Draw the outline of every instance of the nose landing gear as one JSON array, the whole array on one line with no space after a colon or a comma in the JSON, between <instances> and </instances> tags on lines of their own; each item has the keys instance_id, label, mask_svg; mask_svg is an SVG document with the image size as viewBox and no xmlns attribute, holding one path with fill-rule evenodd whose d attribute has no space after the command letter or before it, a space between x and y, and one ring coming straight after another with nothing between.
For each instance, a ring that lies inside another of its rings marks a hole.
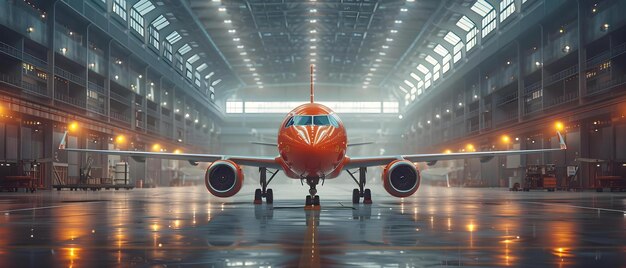
<instances>
[{"instance_id":1,"label":"nose landing gear","mask_svg":"<svg viewBox=\"0 0 626 268\"><path fill-rule=\"evenodd\" d=\"M311 195L307 195L305 201L305 209L310 210L319 210L320 208L320 199L318 195L316 195L317 191L316 186L319 182L319 178L306 178L306 181L310 188L308 193Z\"/></svg>"},{"instance_id":2,"label":"nose landing gear","mask_svg":"<svg viewBox=\"0 0 626 268\"><path fill-rule=\"evenodd\" d=\"M254 200L254 204L262 204L262 198L265 198L267 204L273 204L273 191L270 187L269 190L267 187L272 180L279 171L269 171L264 167L259 167L260 177L260 182L261 188L255 190ZM272 174L269 180L267 180L267 174L268 172Z\"/></svg>"},{"instance_id":3,"label":"nose landing gear","mask_svg":"<svg viewBox=\"0 0 626 268\"><path fill-rule=\"evenodd\" d=\"M360 202L360 198L363 197L363 204L372 204L371 193L371 189L365 188L366 182L366 177L367 167L360 167L358 170L359 176L359 180L356 179L354 175L357 171L353 172L346 170L348 174L352 177L359 187L358 189L353 189L352 200L353 204L357 204Z\"/></svg>"}]
</instances>

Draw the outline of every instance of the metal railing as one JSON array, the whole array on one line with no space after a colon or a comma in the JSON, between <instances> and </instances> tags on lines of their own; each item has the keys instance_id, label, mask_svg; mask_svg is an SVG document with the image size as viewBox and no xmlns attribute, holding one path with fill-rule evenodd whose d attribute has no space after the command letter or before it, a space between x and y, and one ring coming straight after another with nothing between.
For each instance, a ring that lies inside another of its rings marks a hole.
<instances>
[{"instance_id":1,"label":"metal railing","mask_svg":"<svg viewBox=\"0 0 626 268\"><path fill-rule=\"evenodd\" d=\"M36 57L32 55L25 52L23 54L23 61L34 64L35 65L42 68L47 68L48 63L47 62L46 60L43 60Z\"/></svg>"},{"instance_id":2,"label":"metal railing","mask_svg":"<svg viewBox=\"0 0 626 268\"><path fill-rule=\"evenodd\" d=\"M88 85L88 89L104 95L105 93L105 88L92 82L89 82Z\"/></svg>"},{"instance_id":3,"label":"metal railing","mask_svg":"<svg viewBox=\"0 0 626 268\"><path fill-rule=\"evenodd\" d=\"M626 76L621 76L623 77L617 77L617 78L601 82L598 83L592 86L588 87L587 92L588 95L591 95L600 93L619 85L625 84L626 82Z\"/></svg>"},{"instance_id":4,"label":"metal railing","mask_svg":"<svg viewBox=\"0 0 626 268\"><path fill-rule=\"evenodd\" d=\"M21 50L2 42L0 42L0 52L18 59L22 59L21 53L22 54Z\"/></svg>"},{"instance_id":5,"label":"metal railing","mask_svg":"<svg viewBox=\"0 0 626 268\"><path fill-rule=\"evenodd\" d=\"M559 105L565 103L570 102L578 98L578 92L573 92L560 96L556 97L551 100L549 105L545 106L547 107L550 107Z\"/></svg>"},{"instance_id":6,"label":"metal railing","mask_svg":"<svg viewBox=\"0 0 626 268\"><path fill-rule=\"evenodd\" d=\"M75 98L60 92L55 92L54 97L55 95L55 99L60 101L77 107L84 108L85 108L85 101L77 98Z\"/></svg>"},{"instance_id":7,"label":"metal railing","mask_svg":"<svg viewBox=\"0 0 626 268\"><path fill-rule=\"evenodd\" d=\"M99 105L88 103L87 104L86 108L90 111L97 113L101 115L106 115L105 107L102 107L105 105Z\"/></svg>"},{"instance_id":8,"label":"metal railing","mask_svg":"<svg viewBox=\"0 0 626 268\"><path fill-rule=\"evenodd\" d=\"M572 76L578 73L578 65L575 65L570 67L555 74L551 75L544 79L544 84L547 84L559 81L564 79L570 76Z\"/></svg>"},{"instance_id":9,"label":"metal railing","mask_svg":"<svg viewBox=\"0 0 626 268\"><path fill-rule=\"evenodd\" d=\"M61 77L80 85L84 86L85 84L85 78L78 76L70 72L59 67L55 67L55 74Z\"/></svg>"},{"instance_id":10,"label":"metal railing","mask_svg":"<svg viewBox=\"0 0 626 268\"><path fill-rule=\"evenodd\" d=\"M119 94L112 91L108 92L110 93L111 99L115 100L121 103L129 105L130 99L131 98L125 97Z\"/></svg>"},{"instance_id":11,"label":"metal railing","mask_svg":"<svg viewBox=\"0 0 626 268\"><path fill-rule=\"evenodd\" d=\"M113 119L127 123L130 123L130 118L126 115L119 113L115 111L111 111L110 113L110 117Z\"/></svg>"},{"instance_id":12,"label":"metal railing","mask_svg":"<svg viewBox=\"0 0 626 268\"><path fill-rule=\"evenodd\" d=\"M22 81L21 83L21 87L26 91L32 93L43 96L48 96L47 92L47 88L39 85L30 83L25 81Z\"/></svg>"},{"instance_id":13,"label":"metal railing","mask_svg":"<svg viewBox=\"0 0 626 268\"><path fill-rule=\"evenodd\" d=\"M498 98L496 102L496 106L501 106L512 102L518 99L518 93L516 92L513 93L499 98Z\"/></svg>"},{"instance_id":14,"label":"metal railing","mask_svg":"<svg viewBox=\"0 0 626 268\"><path fill-rule=\"evenodd\" d=\"M528 95L533 93L541 89L542 83L541 85L541 81L539 81L525 87L524 90L525 95Z\"/></svg>"}]
</instances>

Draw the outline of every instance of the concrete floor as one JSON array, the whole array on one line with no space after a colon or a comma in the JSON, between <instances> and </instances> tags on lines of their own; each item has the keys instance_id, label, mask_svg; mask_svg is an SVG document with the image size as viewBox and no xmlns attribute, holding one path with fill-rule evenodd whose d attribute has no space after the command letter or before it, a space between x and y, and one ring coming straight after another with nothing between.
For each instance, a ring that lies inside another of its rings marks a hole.
<instances>
[{"instance_id":1,"label":"concrete floor","mask_svg":"<svg viewBox=\"0 0 626 268\"><path fill-rule=\"evenodd\" d=\"M413 197L402 200L389 197L380 186L373 186L374 204L353 207L350 202L352 185L329 182L319 188L322 206L321 211L303 211L302 206L307 189L298 183L274 186L275 205L252 205L253 185L246 185L236 198L220 199L211 197L203 187L166 188L91 192L41 191L34 194L20 193L0 193L0 267L43 267L47 266L94 267L105 266L166 267L190 266L213 267L395 267L462 266L482 267L505 266L541 267L554 266L601 267L626 267L626 193L510 192L504 189L421 188Z\"/></svg>"}]
</instances>

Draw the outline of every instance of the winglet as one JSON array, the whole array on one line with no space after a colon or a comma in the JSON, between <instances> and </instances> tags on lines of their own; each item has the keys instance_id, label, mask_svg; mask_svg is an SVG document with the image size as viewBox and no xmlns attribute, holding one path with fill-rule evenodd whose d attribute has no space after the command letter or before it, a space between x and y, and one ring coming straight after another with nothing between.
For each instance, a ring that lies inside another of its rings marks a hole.
<instances>
[{"instance_id":1,"label":"winglet","mask_svg":"<svg viewBox=\"0 0 626 268\"><path fill-rule=\"evenodd\" d=\"M560 149L562 150L566 150L567 148L567 146L561 133L557 131L557 134L559 139Z\"/></svg>"},{"instance_id":2,"label":"winglet","mask_svg":"<svg viewBox=\"0 0 626 268\"><path fill-rule=\"evenodd\" d=\"M66 140L68 132L66 130L63 135L60 143L58 149L61 150L65 150L66 148Z\"/></svg>"}]
</instances>

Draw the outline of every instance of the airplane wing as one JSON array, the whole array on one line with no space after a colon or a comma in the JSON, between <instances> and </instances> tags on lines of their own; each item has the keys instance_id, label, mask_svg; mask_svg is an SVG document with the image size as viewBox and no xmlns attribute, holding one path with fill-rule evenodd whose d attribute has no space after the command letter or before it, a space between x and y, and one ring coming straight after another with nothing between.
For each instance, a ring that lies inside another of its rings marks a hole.
<instances>
[{"instance_id":1,"label":"airplane wing","mask_svg":"<svg viewBox=\"0 0 626 268\"><path fill-rule=\"evenodd\" d=\"M526 150L497 151L475 152L451 153L425 154L402 155L392 156L357 157L350 158L348 162L344 167L344 169L351 169L372 166L381 166L386 165L396 160L407 160L413 162L423 162L434 163L441 160L451 160L473 158L481 158L481 161L487 161L496 156L509 155L521 155L541 153L559 151L567 149L567 147L561 134L557 132L559 138L560 148Z\"/></svg>"},{"instance_id":2,"label":"airplane wing","mask_svg":"<svg viewBox=\"0 0 626 268\"><path fill-rule=\"evenodd\" d=\"M258 167L264 167L274 169L282 169L281 165L277 162L275 157L259 157L237 156L233 156L210 154L171 153L159 152L131 151L109 150L82 149L66 148L66 141L67 131L62 139L58 149L70 152L79 152L103 154L111 155L128 156L138 161L143 161L147 158L152 158L176 160L188 161L190 164L195 165L199 162L213 162L219 160L230 160L240 165Z\"/></svg>"}]
</instances>

